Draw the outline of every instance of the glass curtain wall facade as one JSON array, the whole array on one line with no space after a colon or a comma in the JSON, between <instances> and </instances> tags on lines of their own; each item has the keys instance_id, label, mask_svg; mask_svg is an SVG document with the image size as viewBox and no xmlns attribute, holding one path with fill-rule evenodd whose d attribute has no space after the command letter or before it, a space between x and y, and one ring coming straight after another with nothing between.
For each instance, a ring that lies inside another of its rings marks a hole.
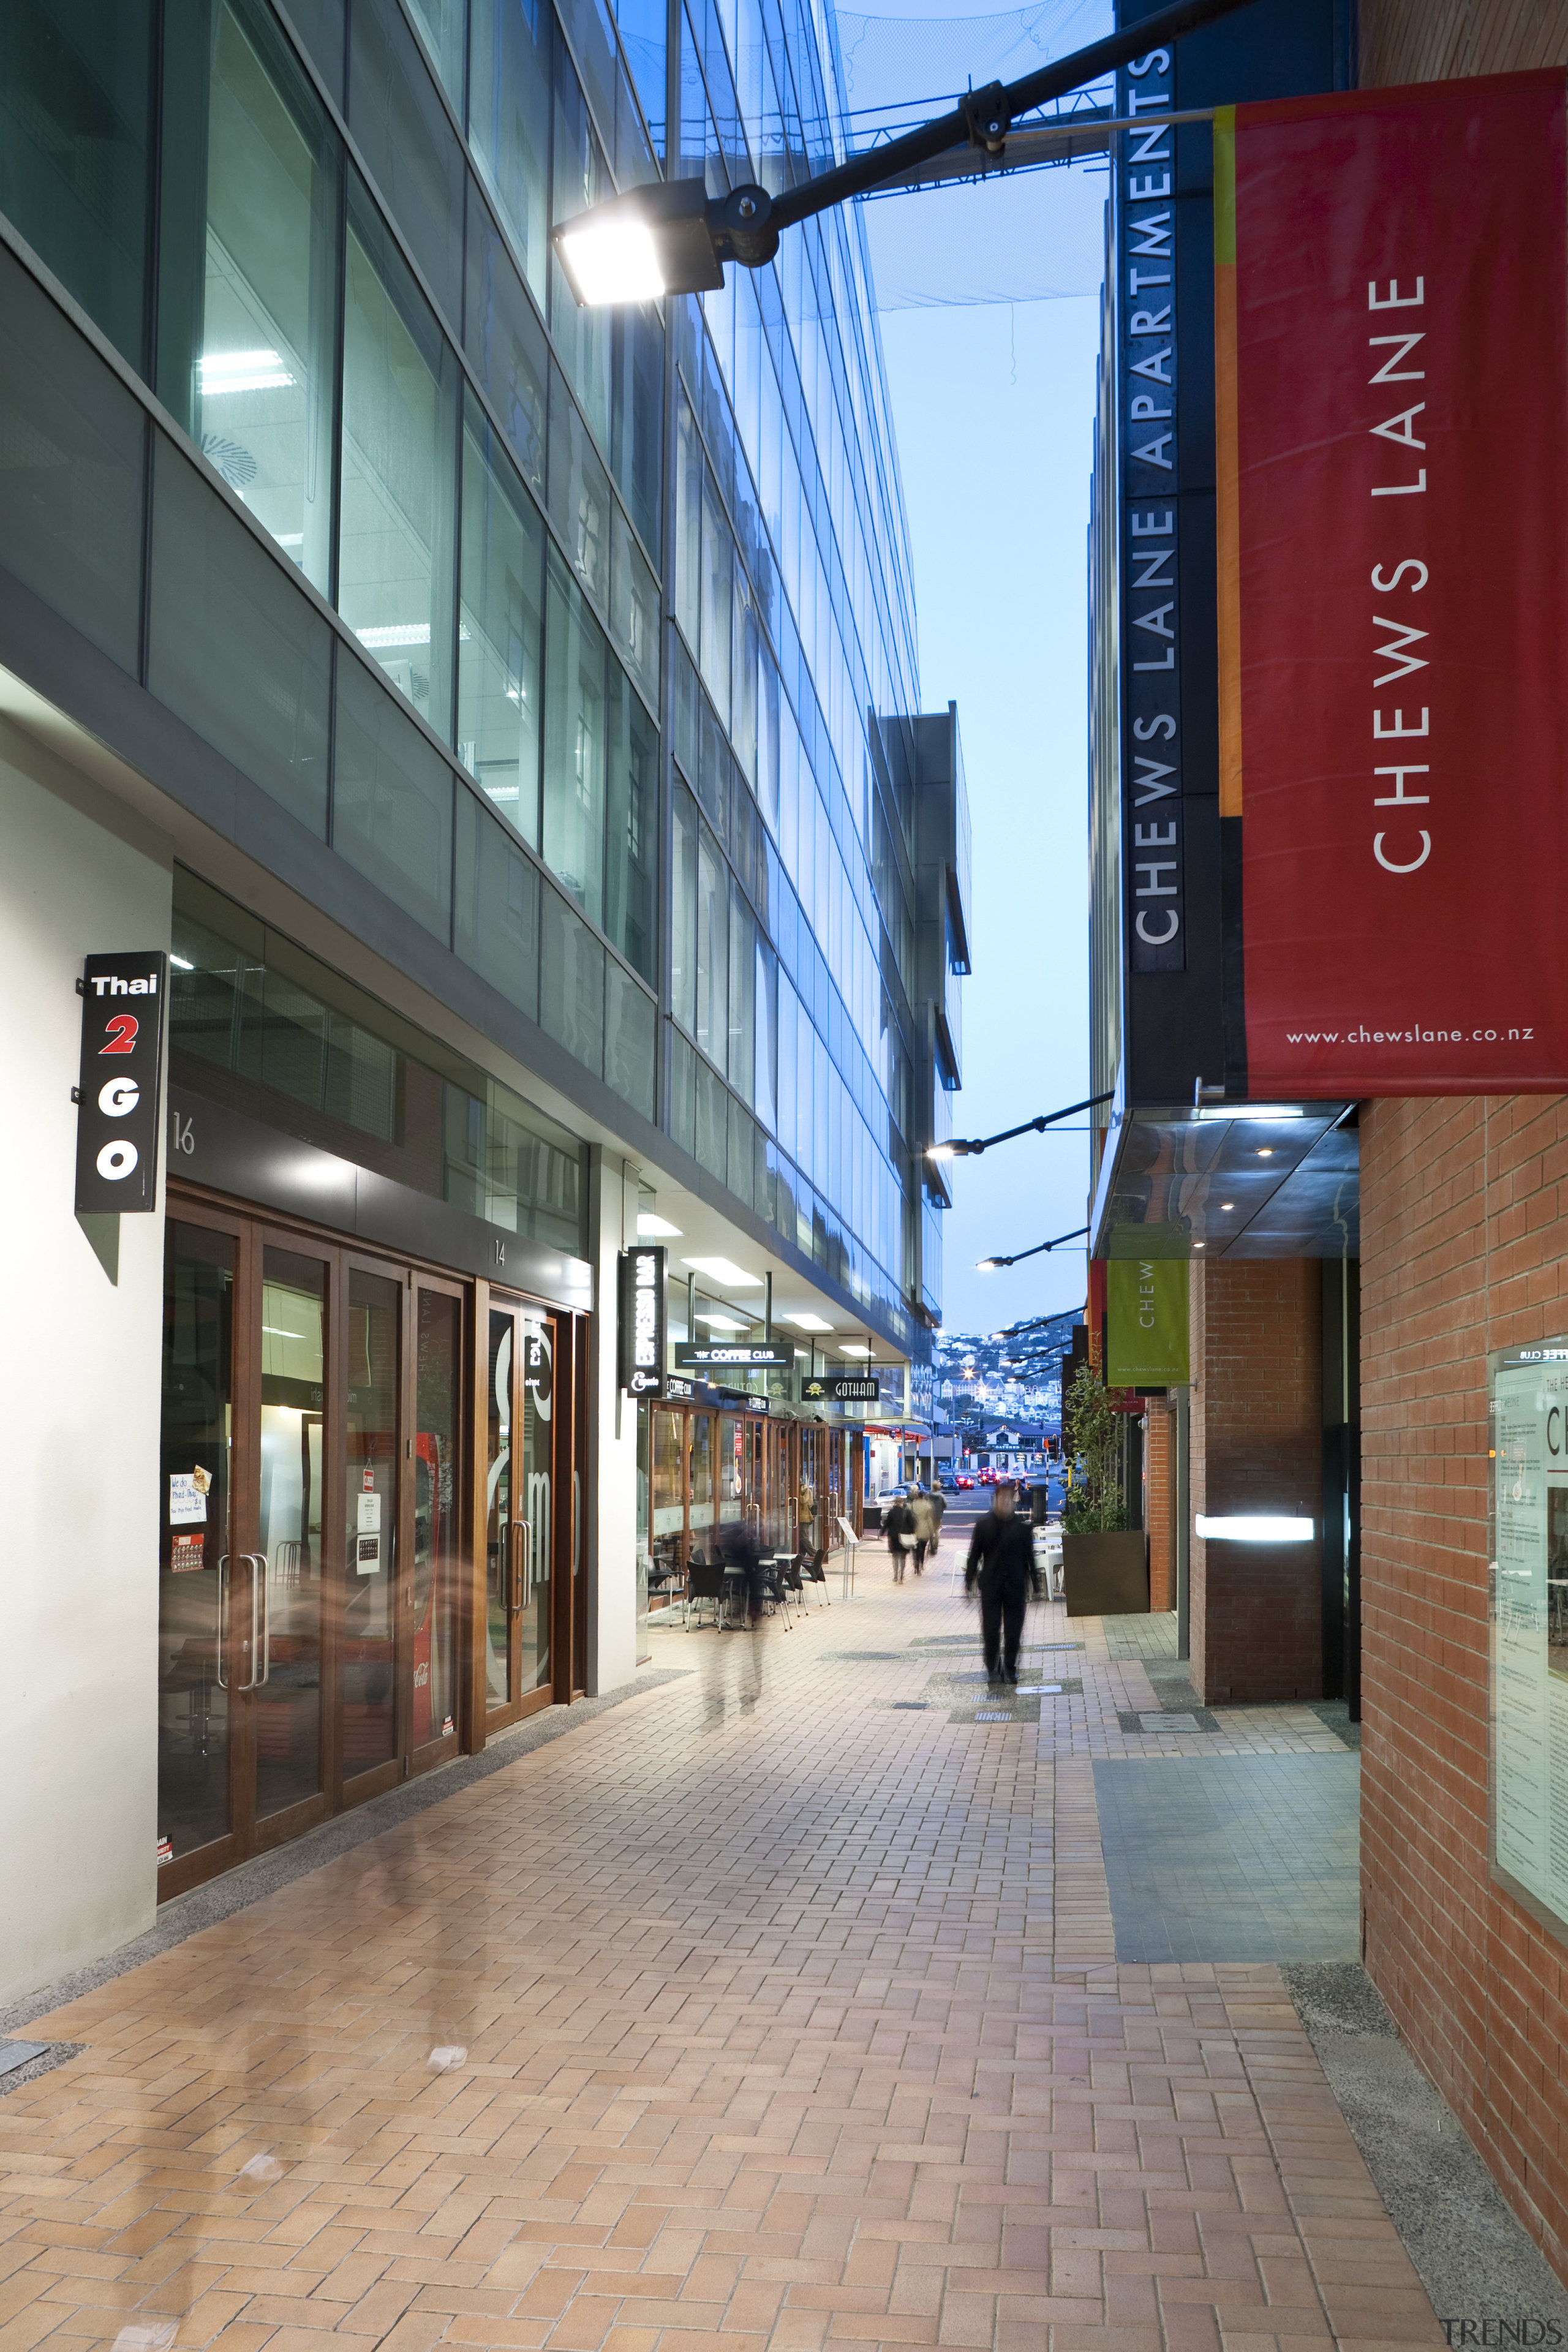
<instances>
[{"instance_id":1,"label":"glass curtain wall facade","mask_svg":"<svg viewBox=\"0 0 1568 2352\"><path fill-rule=\"evenodd\" d=\"M665 173L784 188L843 154L846 125L832 16L794 0L17 0L23 23L0 62L0 211L124 363L91 352L12 247L0 251L11 342L0 390L18 461L0 496L6 567L318 841L469 967L907 1347L922 1264L914 925L916 640L908 541L863 232L853 208L791 230L775 262L710 296L615 313L577 310L550 252L549 228L604 195Z\"/></svg>"}]
</instances>

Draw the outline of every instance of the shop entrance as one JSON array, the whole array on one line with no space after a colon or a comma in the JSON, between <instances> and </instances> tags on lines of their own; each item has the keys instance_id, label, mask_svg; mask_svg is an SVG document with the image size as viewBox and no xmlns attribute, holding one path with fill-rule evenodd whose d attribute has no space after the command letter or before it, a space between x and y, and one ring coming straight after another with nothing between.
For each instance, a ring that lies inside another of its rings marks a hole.
<instances>
[{"instance_id":1,"label":"shop entrance","mask_svg":"<svg viewBox=\"0 0 1568 2352\"><path fill-rule=\"evenodd\" d=\"M463 1411L471 1286L209 1202L172 1195L166 1216L160 1482L159 1895L172 1895L458 1753L468 1680L472 1547L467 1537L468 1441Z\"/></svg>"}]
</instances>

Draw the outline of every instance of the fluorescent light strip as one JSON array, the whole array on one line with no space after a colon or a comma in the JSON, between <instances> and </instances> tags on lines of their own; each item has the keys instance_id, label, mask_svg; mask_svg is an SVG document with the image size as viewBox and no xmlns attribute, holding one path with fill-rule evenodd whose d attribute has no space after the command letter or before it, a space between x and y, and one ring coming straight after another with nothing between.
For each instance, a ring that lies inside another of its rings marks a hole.
<instances>
[{"instance_id":1,"label":"fluorescent light strip","mask_svg":"<svg viewBox=\"0 0 1568 2352\"><path fill-rule=\"evenodd\" d=\"M374 625L355 629L356 637L368 650L375 650L427 646L431 641L429 623L411 624Z\"/></svg>"},{"instance_id":2,"label":"fluorescent light strip","mask_svg":"<svg viewBox=\"0 0 1568 2352\"><path fill-rule=\"evenodd\" d=\"M1258 1543L1296 1543L1311 1541L1316 1525L1311 1518L1278 1516L1195 1516L1196 1533L1205 1538Z\"/></svg>"}]
</instances>

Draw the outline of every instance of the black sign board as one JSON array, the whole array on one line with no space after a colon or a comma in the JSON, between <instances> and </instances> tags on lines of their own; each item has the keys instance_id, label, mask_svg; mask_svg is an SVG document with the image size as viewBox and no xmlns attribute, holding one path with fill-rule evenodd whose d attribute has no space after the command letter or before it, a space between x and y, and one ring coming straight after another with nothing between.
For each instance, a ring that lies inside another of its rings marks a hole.
<instances>
[{"instance_id":1,"label":"black sign board","mask_svg":"<svg viewBox=\"0 0 1568 2352\"><path fill-rule=\"evenodd\" d=\"M876 1374L801 1376L799 1393L802 1402L879 1402L880 1396L880 1381Z\"/></svg>"},{"instance_id":2,"label":"black sign board","mask_svg":"<svg viewBox=\"0 0 1568 2352\"><path fill-rule=\"evenodd\" d=\"M676 1361L682 1369L734 1370L790 1370L794 1364L793 1346L766 1343L731 1345L713 1343L689 1343L676 1346Z\"/></svg>"},{"instance_id":3,"label":"black sign board","mask_svg":"<svg viewBox=\"0 0 1568 2352\"><path fill-rule=\"evenodd\" d=\"M81 982L82 1007L75 1206L78 1213L148 1213L155 1209L163 1018L167 959L161 950L88 956Z\"/></svg>"},{"instance_id":4,"label":"black sign board","mask_svg":"<svg viewBox=\"0 0 1568 2352\"><path fill-rule=\"evenodd\" d=\"M666 1359L666 1249L661 1245L639 1244L621 1254L618 1263L618 1386L636 1397L660 1391Z\"/></svg>"}]
</instances>

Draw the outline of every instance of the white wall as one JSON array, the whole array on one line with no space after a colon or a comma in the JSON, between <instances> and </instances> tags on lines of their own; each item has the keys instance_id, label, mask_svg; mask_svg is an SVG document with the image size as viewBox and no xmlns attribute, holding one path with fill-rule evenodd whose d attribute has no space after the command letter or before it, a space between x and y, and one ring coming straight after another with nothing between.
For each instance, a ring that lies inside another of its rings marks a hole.
<instances>
[{"instance_id":1,"label":"white wall","mask_svg":"<svg viewBox=\"0 0 1568 2352\"><path fill-rule=\"evenodd\" d=\"M129 811L2 719L0 722L0 987L5 1130L0 1162L5 1310L0 1406L7 1449L0 1531L0 2001L17 1996L113 1948L149 1924L155 1909L157 1539L163 1212L120 1218L118 1280L112 1283L72 1212L80 1004L75 987L86 953L168 947L172 849Z\"/></svg>"},{"instance_id":2,"label":"white wall","mask_svg":"<svg viewBox=\"0 0 1568 2352\"><path fill-rule=\"evenodd\" d=\"M590 1564L588 1691L592 1695L626 1684L635 1675L637 1635L636 1523L636 1403L622 1397L616 1386L616 1275L619 1252L637 1233L637 1170L597 1145L591 1154L589 1253L595 1269L595 1305L589 1377L588 1475L596 1493Z\"/></svg>"}]
</instances>

